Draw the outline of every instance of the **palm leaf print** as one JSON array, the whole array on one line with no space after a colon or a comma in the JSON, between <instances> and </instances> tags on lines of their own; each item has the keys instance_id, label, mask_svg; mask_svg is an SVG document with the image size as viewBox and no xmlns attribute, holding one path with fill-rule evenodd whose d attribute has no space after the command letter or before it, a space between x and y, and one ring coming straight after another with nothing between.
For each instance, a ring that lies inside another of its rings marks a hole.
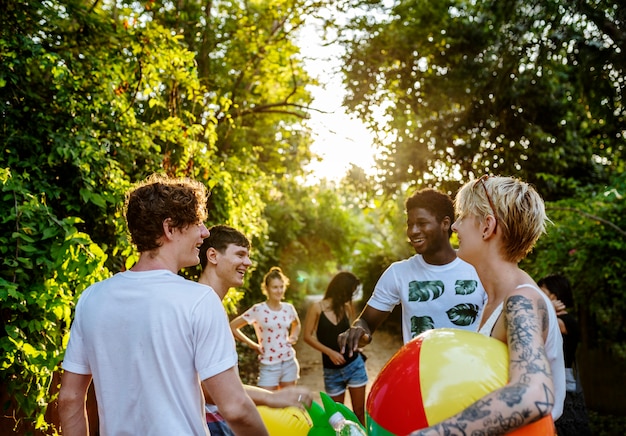
<instances>
[{"instance_id":1,"label":"palm leaf print","mask_svg":"<svg viewBox=\"0 0 626 436\"><path fill-rule=\"evenodd\" d=\"M413 281L409 282L408 289L409 294L408 297L408 301L419 301L417 302L433 300L438 298L444 293L444 285L442 281L436 280L438 281Z\"/></svg>"},{"instance_id":2,"label":"palm leaf print","mask_svg":"<svg viewBox=\"0 0 626 436\"><path fill-rule=\"evenodd\" d=\"M455 283L455 293L458 295L467 295L471 294L475 292L478 284L476 280L457 280Z\"/></svg>"},{"instance_id":3,"label":"palm leaf print","mask_svg":"<svg viewBox=\"0 0 626 436\"><path fill-rule=\"evenodd\" d=\"M412 337L415 337L421 333L427 330L435 328L434 321L431 317L427 316L411 316L411 333Z\"/></svg>"},{"instance_id":4,"label":"palm leaf print","mask_svg":"<svg viewBox=\"0 0 626 436\"><path fill-rule=\"evenodd\" d=\"M475 304L464 303L455 306L450 309L446 312L449 319L452 323L458 326L468 326L472 324L476 321L478 314L479 310L479 306Z\"/></svg>"}]
</instances>

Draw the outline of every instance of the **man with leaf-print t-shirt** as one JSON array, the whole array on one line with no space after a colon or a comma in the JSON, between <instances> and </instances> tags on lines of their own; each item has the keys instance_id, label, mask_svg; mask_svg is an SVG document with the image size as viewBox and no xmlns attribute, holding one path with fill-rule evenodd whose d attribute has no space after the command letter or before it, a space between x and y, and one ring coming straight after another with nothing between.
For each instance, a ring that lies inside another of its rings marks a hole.
<instances>
[{"instance_id":1,"label":"man with leaf-print t-shirt","mask_svg":"<svg viewBox=\"0 0 626 436\"><path fill-rule=\"evenodd\" d=\"M454 207L450 196L428 188L416 192L406 200L407 226L407 236L417 255L404 260L393 263L381 276L367 304L350 329L339 335L338 340L342 349L355 351L371 342L373 333L387 317L396 305L401 304L403 339L405 343L426 330L434 328L458 328L473 331L477 330L481 312L486 300L486 293L473 266L458 258L450 243L451 227L454 220Z\"/></svg>"}]
</instances>

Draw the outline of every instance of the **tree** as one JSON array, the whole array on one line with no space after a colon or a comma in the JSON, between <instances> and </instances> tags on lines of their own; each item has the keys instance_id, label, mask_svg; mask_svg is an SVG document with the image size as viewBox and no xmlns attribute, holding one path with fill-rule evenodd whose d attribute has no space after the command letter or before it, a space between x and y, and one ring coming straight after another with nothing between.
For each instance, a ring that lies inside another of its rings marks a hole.
<instances>
[{"instance_id":1,"label":"tree","mask_svg":"<svg viewBox=\"0 0 626 436\"><path fill-rule=\"evenodd\" d=\"M570 309L573 315L578 317L581 335L581 344L576 363L584 388L586 401L589 408L596 413L616 415L602 417L594 414L594 434L610 434L623 433L624 423L616 418L624 414L624 395L620 388L626 381L626 342L624 313L626 304L623 293L624 282L623 273L625 267L624 256L626 249L626 225L624 203L626 188L625 178L623 174L612 179L606 186L582 190L576 197L547 203L547 212L553 223L547 230L547 234L541 237L532 253L524 262L523 268L536 279L552 273L563 273L571 282L576 306Z\"/></svg>"},{"instance_id":2,"label":"tree","mask_svg":"<svg viewBox=\"0 0 626 436\"><path fill-rule=\"evenodd\" d=\"M143 118L148 107L171 107L175 102L166 90L178 87L186 92L179 100L195 100L200 88L193 66L193 54L181 47L179 41L159 26L150 24L139 26L131 21L112 18L105 9L79 1L69 0L61 2L11 2L3 11L1 25L0 110L2 114L0 172L2 183L1 257L3 266L0 275L0 301L3 328L0 334L2 384L7 386L21 412L38 428L45 429L44 415L52 375L61 359L75 299L86 286L123 268L131 252L122 224L120 205L125 191L132 182L162 168L163 158L168 159L168 144L180 144L190 157L203 148L197 138L215 129L194 122L189 113L176 113L166 110L157 118Z\"/></svg>"},{"instance_id":3,"label":"tree","mask_svg":"<svg viewBox=\"0 0 626 436\"><path fill-rule=\"evenodd\" d=\"M267 230L259 221L259 214L268 198L267 193L275 187L277 179L296 177L302 174L304 164L310 160L310 134L301 122L308 116L311 98L304 86L312 81L303 69L298 47L293 43L307 14L319 8L322 3L299 0L273 0L265 2L197 1L182 2L174 9L169 2L158 1L150 2L150 8L143 13L147 18L174 30L196 55L199 79L206 89L202 105L188 104L188 108L200 120L209 107L214 113L216 139L206 177L214 180L213 189L218 202L211 202L211 221L217 223L232 220L234 225L251 229L254 236L261 235Z\"/></svg>"},{"instance_id":4,"label":"tree","mask_svg":"<svg viewBox=\"0 0 626 436\"><path fill-rule=\"evenodd\" d=\"M624 201L626 190L626 177L623 173L601 189L589 189L582 192L577 197L547 204L547 211L553 222L549 227L546 235L541 237L536 247L525 262L525 268L537 279L550 273L561 272L571 280L577 310L581 318L584 343L589 347L607 350L626 363L626 321L623 316L626 311L626 300L623 296L623 272L626 267L624 256L626 249L626 225Z\"/></svg>"},{"instance_id":5,"label":"tree","mask_svg":"<svg viewBox=\"0 0 626 436\"><path fill-rule=\"evenodd\" d=\"M440 186L454 193L460 181L486 172L519 176L535 184L544 197L551 200L573 195L577 187L606 183L610 175L624 170L624 76L626 40L623 25L626 12L618 1L578 2L539 0L535 2L470 2L459 0L400 0L387 10L381 6L387 2L362 2L369 15L358 15L340 39L346 48L345 65L348 106L371 126L384 129L378 144L387 151L380 164L386 188L392 190L404 182Z\"/></svg>"},{"instance_id":6,"label":"tree","mask_svg":"<svg viewBox=\"0 0 626 436\"><path fill-rule=\"evenodd\" d=\"M0 164L2 218L0 225L2 269L0 273L0 311L2 315L0 378L13 395L22 414L38 429L53 432L44 419L51 377L61 360L74 304L83 289L95 281L131 266L136 257L126 237L121 210L125 192L131 184L154 172L193 177L211 188L211 223L234 224L252 237L261 237L268 229L263 213L267 194L281 176L297 176L308 157L308 133L298 126L310 98L304 88L309 79L302 71L290 30L302 17L292 9L300 4L283 2L244 5L226 2L182 2L177 10L168 2L55 0L43 2L9 2L0 17L0 141L3 146ZM205 21L207 11L215 14L215 21ZM283 19L275 27L271 17Z\"/></svg>"},{"instance_id":7,"label":"tree","mask_svg":"<svg viewBox=\"0 0 626 436\"><path fill-rule=\"evenodd\" d=\"M268 224L268 234L266 239L254 241L253 247L266 247L261 255L255 254L257 274L252 279L252 292L246 296L245 304L248 305L261 299L260 288L262 277L273 265L281 266L291 281L287 298L299 301L309 292L318 293L324 289L330 276L343 268L352 268L353 262L354 241L360 239L363 229L359 217L359 211L344 201L339 192L331 185L323 183L316 186L301 186L296 179L290 182L284 181L279 188L272 191L265 212Z\"/></svg>"}]
</instances>

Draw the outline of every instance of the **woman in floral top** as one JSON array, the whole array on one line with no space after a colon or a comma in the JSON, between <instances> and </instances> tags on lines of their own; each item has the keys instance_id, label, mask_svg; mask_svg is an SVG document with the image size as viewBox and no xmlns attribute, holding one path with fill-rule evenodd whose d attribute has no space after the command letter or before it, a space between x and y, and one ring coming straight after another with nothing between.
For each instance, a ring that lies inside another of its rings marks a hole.
<instances>
[{"instance_id":1,"label":"woman in floral top","mask_svg":"<svg viewBox=\"0 0 626 436\"><path fill-rule=\"evenodd\" d=\"M262 285L262 291L267 298L265 302L255 304L241 315L231 321L231 328L236 339L241 341L257 351L259 355L260 366L258 386L270 390L276 390L287 385L295 385L299 376L299 366L293 346L297 341L301 327L300 320L293 304L282 302L289 280L279 267L272 267L265 276ZM252 325L260 342L256 342L239 330L246 325Z\"/></svg>"}]
</instances>

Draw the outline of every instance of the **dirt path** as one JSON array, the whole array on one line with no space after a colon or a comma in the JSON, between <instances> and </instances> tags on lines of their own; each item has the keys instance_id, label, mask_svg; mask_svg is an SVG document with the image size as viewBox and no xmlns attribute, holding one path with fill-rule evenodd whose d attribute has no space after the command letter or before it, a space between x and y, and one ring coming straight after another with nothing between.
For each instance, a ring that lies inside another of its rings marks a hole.
<instances>
[{"instance_id":1,"label":"dirt path","mask_svg":"<svg viewBox=\"0 0 626 436\"><path fill-rule=\"evenodd\" d=\"M370 393L371 386L381 369L394 354L399 350L402 345L402 338L398 335L393 335L383 330L379 330L374 336L374 340L363 350L367 357L366 366L369 381L366 390L366 395ZM298 384L309 388L315 393L314 400L320 404L322 403L318 392L324 391L321 353L308 345L300 338L295 347L298 360L300 364L301 377ZM351 407L349 395L346 395L346 406ZM299 313L303 324L306 312Z\"/></svg>"}]
</instances>

